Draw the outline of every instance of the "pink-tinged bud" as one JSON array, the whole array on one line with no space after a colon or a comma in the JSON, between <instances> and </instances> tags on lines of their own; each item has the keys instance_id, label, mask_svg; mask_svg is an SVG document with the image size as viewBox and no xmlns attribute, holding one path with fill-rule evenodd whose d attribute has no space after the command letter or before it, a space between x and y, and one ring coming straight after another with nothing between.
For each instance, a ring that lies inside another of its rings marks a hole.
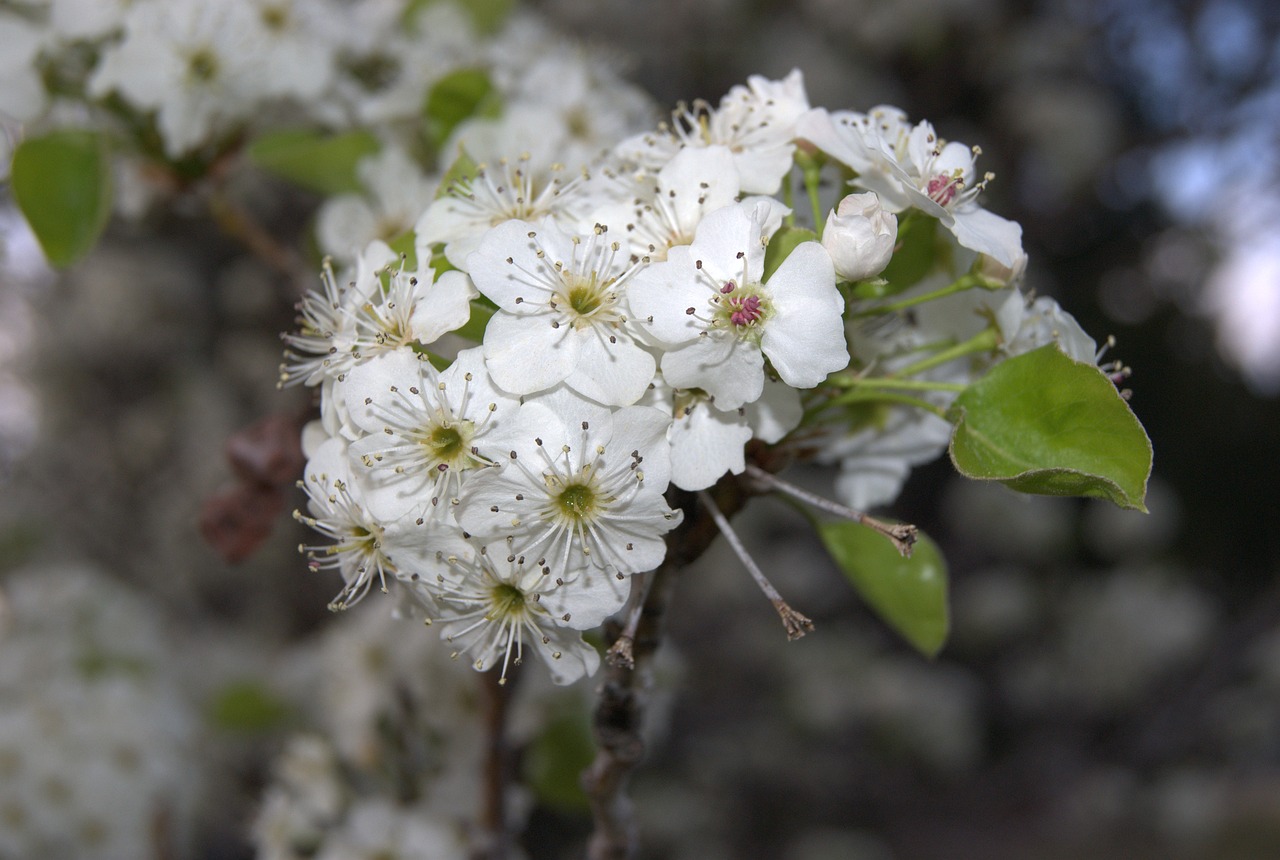
<instances>
[{"instance_id":1,"label":"pink-tinged bud","mask_svg":"<svg viewBox=\"0 0 1280 860\"><path fill-rule=\"evenodd\" d=\"M897 238L897 220L894 214L883 210L878 197L873 192L849 194L839 202L838 208L829 214L822 236L822 244L831 256L837 276L848 281L858 281L877 276L889 263Z\"/></svg>"}]
</instances>

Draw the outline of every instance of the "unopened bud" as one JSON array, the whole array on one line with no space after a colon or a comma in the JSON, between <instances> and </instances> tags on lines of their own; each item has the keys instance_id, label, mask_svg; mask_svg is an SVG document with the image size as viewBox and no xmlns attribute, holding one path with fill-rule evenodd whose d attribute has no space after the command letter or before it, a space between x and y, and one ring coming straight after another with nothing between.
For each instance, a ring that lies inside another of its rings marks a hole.
<instances>
[{"instance_id":1,"label":"unopened bud","mask_svg":"<svg viewBox=\"0 0 1280 860\"><path fill-rule=\"evenodd\" d=\"M821 240L833 261L836 273L846 281L860 281L874 276L886 269L897 241L897 220L895 215L883 209L876 194L868 192L847 195L828 217Z\"/></svg>"}]
</instances>

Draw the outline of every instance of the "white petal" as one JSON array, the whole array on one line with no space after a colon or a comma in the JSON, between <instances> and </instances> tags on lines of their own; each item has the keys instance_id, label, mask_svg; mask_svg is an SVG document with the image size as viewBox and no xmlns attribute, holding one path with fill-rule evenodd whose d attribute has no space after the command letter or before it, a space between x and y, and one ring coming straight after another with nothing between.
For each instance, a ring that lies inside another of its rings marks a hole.
<instances>
[{"instance_id":1,"label":"white petal","mask_svg":"<svg viewBox=\"0 0 1280 860\"><path fill-rule=\"evenodd\" d=\"M575 368L578 352L578 343L567 327L553 328L549 316L517 316L500 310L488 321L483 348L489 372L497 386L514 394L528 394L549 388L564 380Z\"/></svg>"},{"instance_id":2,"label":"white petal","mask_svg":"<svg viewBox=\"0 0 1280 860\"><path fill-rule=\"evenodd\" d=\"M828 374L846 367L849 361L842 317L844 302L835 286L835 276L831 258L822 246L814 242L805 242L795 248L769 281L770 301L776 314L766 322L761 347L783 380L794 387L809 388L822 382Z\"/></svg>"}]
</instances>

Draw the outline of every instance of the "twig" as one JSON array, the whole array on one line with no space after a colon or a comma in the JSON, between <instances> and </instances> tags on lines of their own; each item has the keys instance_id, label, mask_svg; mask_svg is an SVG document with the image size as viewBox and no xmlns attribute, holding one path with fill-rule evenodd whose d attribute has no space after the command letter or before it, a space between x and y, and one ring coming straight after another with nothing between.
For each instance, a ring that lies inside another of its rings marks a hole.
<instances>
[{"instance_id":1,"label":"twig","mask_svg":"<svg viewBox=\"0 0 1280 860\"><path fill-rule=\"evenodd\" d=\"M734 552L765 595L777 611L787 631L788 639L793 640L800 638L814 629L813 622L807 617L793 609L782 597L753 559L725 516L721 512L710 495L704 491L698 494L700 500L708 510L716 524Z\"/></svg>"},{"instance_id":2,"label":"twig","mask_svg":"<svg viewBox=\"0 0 1280 860\"><path fill-rule=\"evenodd\" d=\"M698 504L696 495L673 488L668 491L668 502L685 513L681 524L667 536L667 555L662 565L654 571L640 609L631 644L631 666L611 661L606 669L593 721L593 730L597 745L597 755L581 777L594 819L594 830L587 847L587 860L629 860L637 855L638 839L630 802L624 793L630 775L644 755L644 743L640 733L649 690L648 665L659 643L662 620L679 571L703 554L720 532L706 507ZM731 516L745 504L747 494L737 480L729 476L713 489L720 510ZM620 639L624 630L616 627L608 632L612 646Z\"/></svg>"},{"instance_id":3,"label":"twig","mask_svg":"<svg viewBox=\"0 0 1280 860\"><path fill-rule=\"evenodd\" d=\"M752 464L747 464L746 473L752 478L767 486L820 509L867 526L888 538L903 557L911 557L912 549L918 538L918 529L912 524L888 524L861 512L812 493L779 478L775 475Z\"/></svg>"}]
</instances>

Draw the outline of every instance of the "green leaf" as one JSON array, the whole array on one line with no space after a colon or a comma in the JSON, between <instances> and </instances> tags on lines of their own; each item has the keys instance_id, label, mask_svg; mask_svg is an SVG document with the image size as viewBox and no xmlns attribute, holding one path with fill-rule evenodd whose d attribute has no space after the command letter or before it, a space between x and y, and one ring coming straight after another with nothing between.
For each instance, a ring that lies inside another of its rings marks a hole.
<instances>
[{"instance_id":1,"label":"green leaf","mask_svg":"<svg viewBox=\"0 0 1280 860\"><path fill-rule=\"evenodd\" d=\"M898 245L888 265L878 278L888 283L860 285L854 290L857 298L879 298L897 294L916 284L933 270L936 257L936 219L919 213L912 213L899 220ZM859 289L869 294L864 295Z\"/></svg>"},{"instance_id":2,"label":"green leaf","mask_svg":"<svg viewBox=\"0 0 1280 860\"><path fill-rule=\"evenodd\" d=\"M484 34L491 34L497 31L505 22L515 7L517 0L452 0L470 16L477 31ZM409 0L400 19L407 25L414 25L422 10L439 2L450 2L450 0Z\"/></svg>"},{"instance_id":3,"label":"green leaf","mask_svg":"<svg viewBox=\"0 0 1280 860\"><path fill-rule=\"evenodd\" d=\"M487 299L483 298L471 301L471 314L468 322L454 332L459 336L478 344L483 343L485 331L489 320L496 312L497 308Z\"/></svg>"},{"instance_id":4,"label":"green leaf","mask_svg":"<svg viewBox=\"0 0 1280 860\"><path fill-rule=\"evenodd\" d=\"M790 227L784 226L774 233L769 242L765 252L764 271L764 280L768 280L797 246L805 241L817 241L817 234L807 228Z\"/></svg>"},{"instance_id":5,"label":"green leaf","mask_svg":"<svg viewBox=\"0 0 1280 860\"><path fill-rule=\"evenodd\" d=\"M888 625L926 656L933 657L941 650L949 631L949 615L947 601L947 567L937 547L925 534L919 534L910 558L902 558L892 542L872 529L854 522L841 521L818 523L818 532L828 551L863 599Z\"/></svg>"},{"instance_id":6,"label":"green leaf","mask_svg":"<svg viewBox=\"0 0 1280 860\"><path fill-rule=\"evenodd\" d=\"M460 146L458 155L443 176L434 199L440 199L449 193L456 183L472 181L480 173L480 165L471 158L464 148Z\"/></svg>"},{"instance_id":7,"label":"green leaf","mask_svg":"<svg viewBox=\"0 0 1280 860\"><path fill-rule=\"evenodd\" d=\"M84 130L66 129L23 141L13 155L10 180L13 195L51 265L65 268L82 258L96 243L111 213L111 171L108 153L102 136Z\"/></svg>"},{"instance_id":8,"label":"green leaf","mask_svg":"<svg viewBox=\"0 0 1280 860\"><path fill-rule=\"evenodd\" d=\"M456 127L464 121L474 116L497 116L501 109L501 100L487 73L480 69L460 69L443 77L432 86L425 101L423 112L428 138L437 149L442 146Z\"/></svg>"},{"instance_id":9,"label":"green leaf","mask_svg":"<svg viewBox=\"0 0 1280 860\"><path fill-rule=\"evenodd\" d=\"M250 160L259 167L305 188L327 195L358 192L363 190L357 174L357 165L361 159L377 153L381 147L377 139L371 132L361 130L332 135L309 129L294 129L268 133L254 141L248 149Z\"/></svg>"},{"instance_id":10,"label":"green leaf","mask_svg":"<svg viewBox=\"0 0 1280 860\"><path fill-rule=\"evenodd\" d=\"M214 726L229 731L243 733L255 733L281 727L289 720L291 714L289 705L257 681L244 680L228 684L215 694L209 706L209 716Z\"/></svg>"},{"instance_id":11,"label":"green leaf","mask_svg":"<svg viewBox=\"0 0 1280 860\"><path fill-rule=\"evenodd\" d=\"M1000 363L958 396L951 410L955 426L950 446L951 460L963 476L984 480L994 480L1025 493L1106 498L1120 507L1145 511L1144 498L1152 463L1152 446L1144 430L1109 378L1094 365L1075 361L1050 344Z\"/></svg>"}]
</instances>

